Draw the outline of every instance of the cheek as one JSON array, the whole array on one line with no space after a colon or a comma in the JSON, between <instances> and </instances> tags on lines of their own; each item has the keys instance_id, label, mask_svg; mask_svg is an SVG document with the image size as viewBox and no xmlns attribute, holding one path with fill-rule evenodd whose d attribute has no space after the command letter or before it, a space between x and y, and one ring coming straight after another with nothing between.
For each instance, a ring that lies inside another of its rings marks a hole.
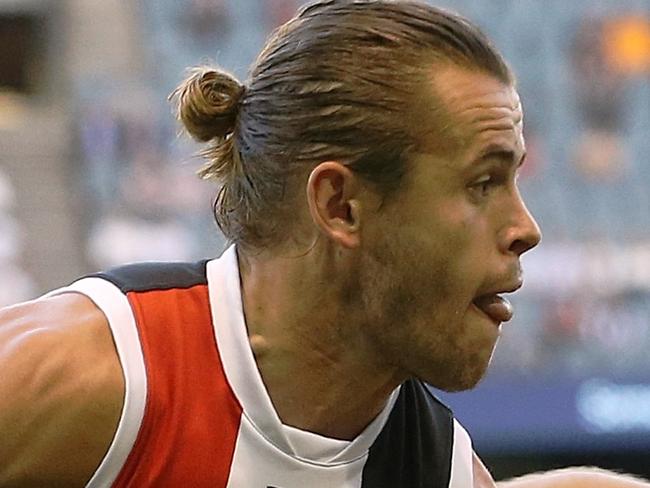
<instances>
[{"instance_id":1,"label":"cheek","mask_svg":"<svg viewBox=\"0 0 650 488\"><path fill-rule=\"evenodd\" d=\"M439 251L445 255L453 271L461 281L472 280L482 273L481 271L486 265L491 239L489 232L489 221L483 210L465 202L442 206L436 220L436 230L435 237L439 242Z\"/></svg>"},{"instance_id":2,"label":"cheek","mask_svg":"<svg viewBox=\"0 0 650 488\"><path fill-rule=\"evenodd\" d=\"M463 194L454 199L443 203L437 207L435 216L433 218L438 228L447 235L451 236L464 246L485 231L487 224L486 209L471 203Z\"/></svg>"}]
</instances>

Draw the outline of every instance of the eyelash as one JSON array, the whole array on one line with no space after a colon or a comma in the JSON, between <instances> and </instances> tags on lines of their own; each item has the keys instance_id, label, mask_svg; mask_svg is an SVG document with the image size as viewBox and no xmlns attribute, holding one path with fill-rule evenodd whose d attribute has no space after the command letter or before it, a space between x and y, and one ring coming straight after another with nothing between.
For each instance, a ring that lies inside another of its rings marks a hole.
<instances>
[{"instance_id":1,"label":"eyelash","mask_svg":"<svg viewBox=\"0 0 650 488\"><path fill-rule=\"evenodd\" d=\"M498 186L502 183L502 179L497 176L493 175L487 175L482 177L478 180L472 184L468 187L472 190L478 191L478 195L481 199L487 197L492 189Z\"/></svg>"}]
</instances>

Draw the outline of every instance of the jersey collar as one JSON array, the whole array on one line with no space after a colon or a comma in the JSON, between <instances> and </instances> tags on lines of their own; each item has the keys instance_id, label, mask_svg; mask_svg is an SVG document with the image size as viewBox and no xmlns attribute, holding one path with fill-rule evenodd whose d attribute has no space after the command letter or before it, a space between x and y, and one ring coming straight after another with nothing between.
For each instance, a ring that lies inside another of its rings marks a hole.
<instances>
[{"instance_id":1,"label":"jersey collar","mask_svg":"<svg viewBox=\"0 0 650 488\"><path fill-rule=\"evenodd\" d=\"M273 406L258 369L249 343L243 309L241 286L236 249L233 244L219 258L207 263L207 274L212 317L218 348L226 376L234 393L241 405L244 413L262 435L280 449L291 456L302 458L298 443L293 443ZM392 393L386 406L382 411L366 428L362 433L345 447L329 462L334 463L350 462L365 455L385 424L399 393L399 388Z\"/></svg>"}]
</instances>

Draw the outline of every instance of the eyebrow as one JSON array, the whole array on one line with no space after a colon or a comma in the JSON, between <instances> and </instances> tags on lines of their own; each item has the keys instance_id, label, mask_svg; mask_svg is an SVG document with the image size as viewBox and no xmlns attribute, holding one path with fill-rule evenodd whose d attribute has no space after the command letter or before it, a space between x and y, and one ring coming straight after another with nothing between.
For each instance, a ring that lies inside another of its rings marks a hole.
<instances>
[{"instance_id":1,"label":"eyebrow","mask_svg":"<svg viewBox=\"0 0 650 488\"><path fill-rule=\"evenodd\" d=\"M516 161L516 155L514 151L503 147L503 146L498 145L496 146L489 146L484 149L476 160L477 164L478 163L493 159L499 160L500 162L509 166L515 166L518 168L522 166L526 158L526 152L524 151L519 161Z\"/></svg>"}]
</instances>

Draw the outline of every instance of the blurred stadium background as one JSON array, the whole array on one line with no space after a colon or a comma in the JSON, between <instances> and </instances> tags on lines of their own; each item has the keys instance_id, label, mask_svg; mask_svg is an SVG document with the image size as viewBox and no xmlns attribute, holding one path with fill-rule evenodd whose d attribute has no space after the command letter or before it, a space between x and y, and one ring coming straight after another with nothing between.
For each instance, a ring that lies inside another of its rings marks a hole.
<instances>
[{"instance_id":1,"label":"blurred stadium background","mask_svg":"<svg viewBox=\"0 0 650 488\"><path fill-rule=\"evenodd\" d=\"M526 258L527 285L516 298L517 318L508 326L487 380L474 392L444 396L473 434L478 449L498 477L571 464L589 464L650 475L650 0L442 0L434 2L468 15L488 32L515 68L525 106L529 158L521 176L522 189L545 234L543 244ZM127 261L193 259L215 255L224 247L210 216L213 188L193 176L199 162L191 156L197 148L179 136L166 97L181 79L186 66L213 60L243 77L270 30L288 18L303 1L291 0L0 0L0 306L27 299L91 271Z\"/></svg>"}]
</instances>

